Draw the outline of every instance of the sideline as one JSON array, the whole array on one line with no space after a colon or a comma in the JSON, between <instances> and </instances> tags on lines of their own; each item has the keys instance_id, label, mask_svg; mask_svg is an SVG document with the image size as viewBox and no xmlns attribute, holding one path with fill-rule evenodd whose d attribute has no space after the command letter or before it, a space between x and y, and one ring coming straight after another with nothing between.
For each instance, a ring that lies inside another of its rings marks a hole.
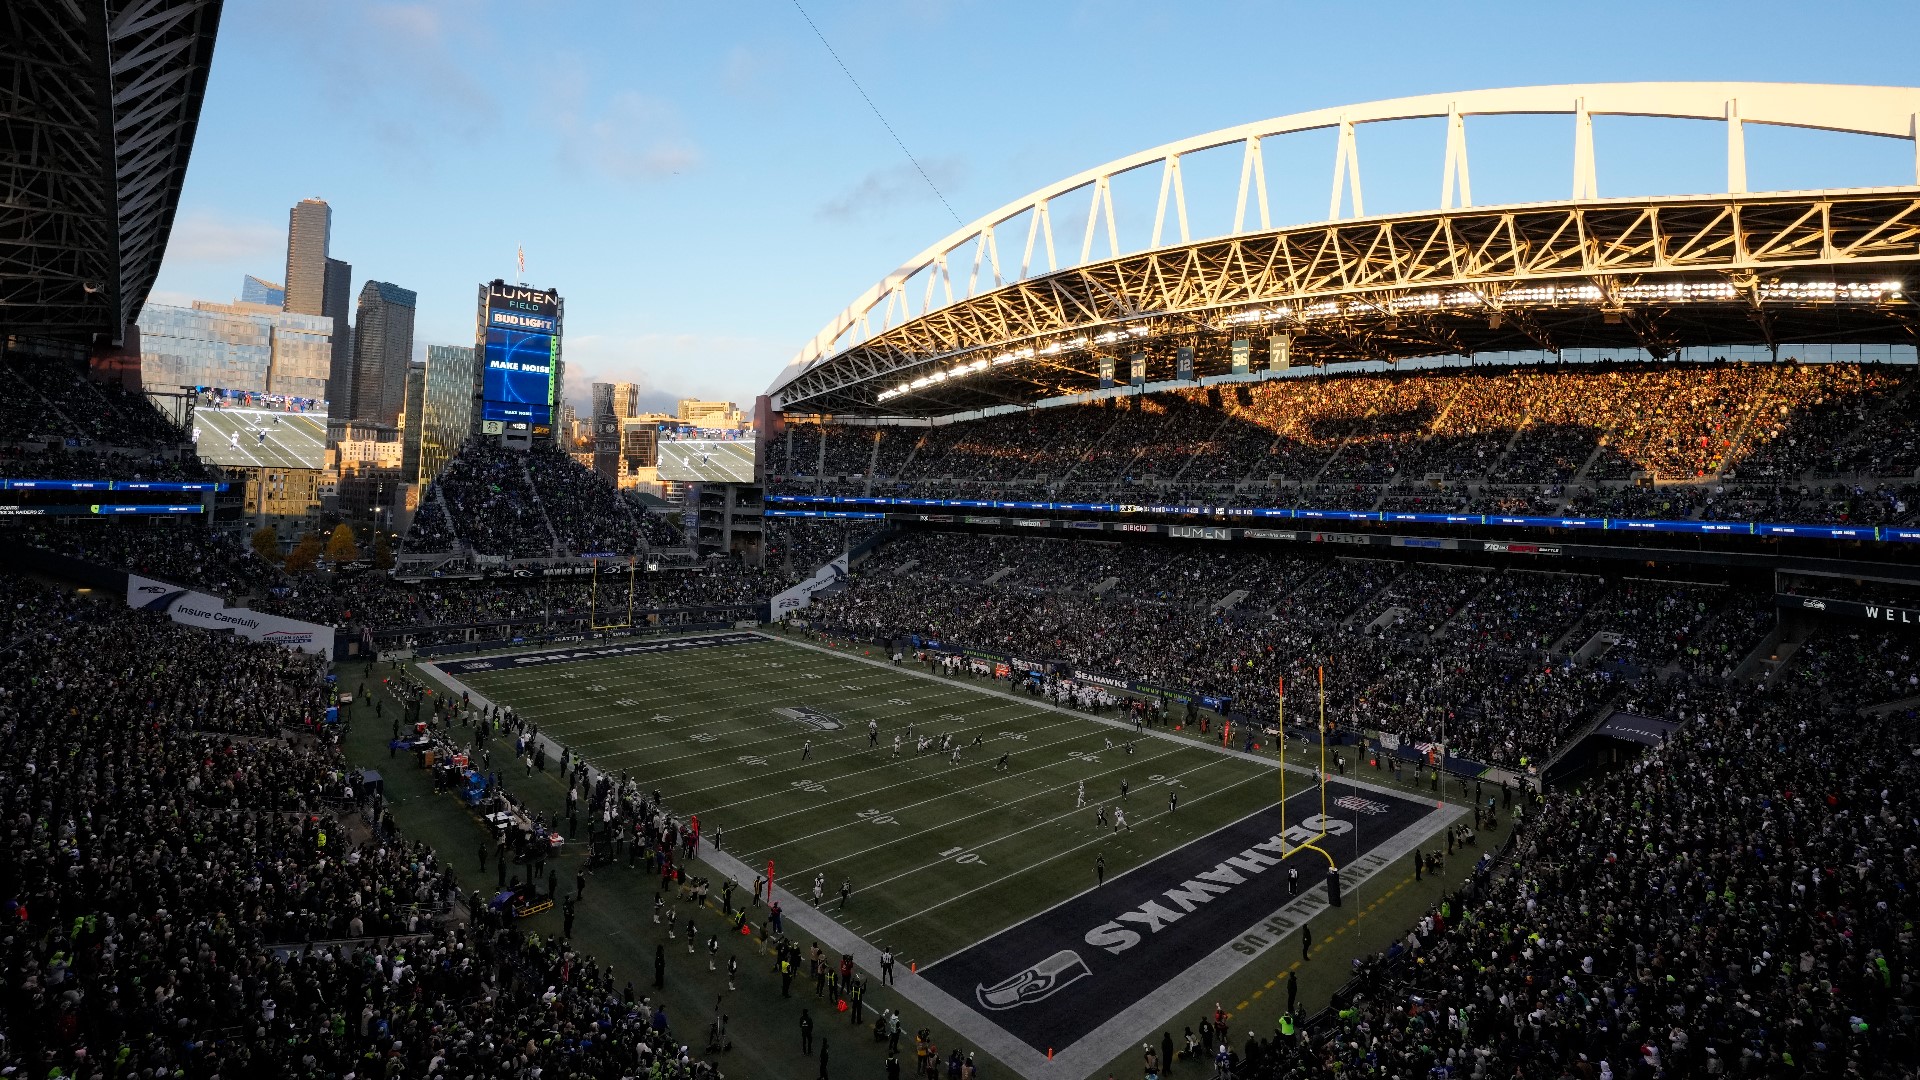
<instances>
[{"instance_id":1,"label":"sideline","mask_svg":"<svg viewBox=\"0 0 1920 1080\"><path fill-rule=\"evenodd\" d=\"M1328 908L1324 888L1311 888L1248 927L1243 933L1166 980L1093 1031L1048 1056L896 961L894 984L887 988L1028 1080L1081 1080L1136 1044L1138 1032L1165 1026L1186 1006L1240 972ZM1045 700L934 675L907 664L895 664L762 631L752 631L758 638L866 664L945 686L957 687L1122 731L1133 737L1149 737L1245 762L1266 759L1146 727L1136 734L1131 724L1062 707ZM1341 872L1344 894L1353 898L1360 887L1466 812L1466 807L1442 795L1429 812L1383 844L1371 849ZM829 948L854 957L856 964L877 979L881 950L806 901L776 884L772 898L781 901L783 919ZM759 873L728 853L705 847L697 858L746 887ZM415 662L419 670L483 708L496 704L432 662ZM1407 800L1410 794L1351 775L1337 778L1340 783ZM556 759L565 747L544 732L536 737ZM1318 770L1286 763L1284 769L1317 778Z\"/></svg>"}]
</instances>

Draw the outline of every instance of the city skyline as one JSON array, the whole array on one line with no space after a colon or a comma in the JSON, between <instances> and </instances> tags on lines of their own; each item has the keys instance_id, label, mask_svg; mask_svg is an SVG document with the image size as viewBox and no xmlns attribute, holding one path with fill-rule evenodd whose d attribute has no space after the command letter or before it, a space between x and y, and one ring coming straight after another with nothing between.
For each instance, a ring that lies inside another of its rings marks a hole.
<instances>
[{"instance_id":1,"label":"city skyline","mask_svg":"<svg viewBox=\"0 0 1920 1080\"><path fill-rule=\"evenodd\" d=\"M518 275L515 252L525 248L528 282L569 296L567 400L584 412L592 381L634 381L660 408L683 395L749 403L821 325L902 260L963 222L1062 176L1160 143L1264 116L1410 94L1492 86L1672 78L1910 83L1901 29L1920 29L1920 11L1882 10L1874 36L1818 21L1792 36L1767 32L1801 12L1782 4L1683 7L1624 4L1599 21L1544 10L1516 23L1491 6L1386 8L1363 29L1387 55L1449 58L1445 65L1218 64L1219 42L1266 30L1276 42L1329 41L1360 32L1340 9L1228 3L1174 9L1144 4L1081 6L819 3L807 10L915 159L910 162L794 9L772 4L747 21L694 9L574 12L355 1L300 9L228 8L181 210L155 300L225 299L241 273L272 276L284 253L287 205L316 194L333 206L333 250L349 254L365 276L403 283L421 293L417 347L470 340L472 282ZM1912 148L1755 126L1748 133L1750 183L1757 189L1912 182ZM1553 117L1469 122L1477 205L1566 197L1572 133ZM1601 196L1714 190L1725 168L1711 140L1680 134L1686 121L1595 122L1608 154ZM1440 177L1391 167L1445 138L1440 124L1404 123L1362 133L1367 205L1375 213L1434 206ZM1333 139L1321 131L1276 149L1268 161L1277 225L1323 218ZM1102 85L1122 71L1205 72L1206 92L1121 93L1109 107L1071 112L1030 109L1033 91ZM328 155L262 153L251 86L277 84L283 125ZM1194 161L1187 191L1232 189L1238 171ZM947 90L940 74L971 73L964 94ZM1657 17L1668 32L1650 41L1635 29ZM1727 45L1704 55L1693 43L1709 37ZM1578 32L1578 52L1549 46Z\"/></svg>"}]
</instances>

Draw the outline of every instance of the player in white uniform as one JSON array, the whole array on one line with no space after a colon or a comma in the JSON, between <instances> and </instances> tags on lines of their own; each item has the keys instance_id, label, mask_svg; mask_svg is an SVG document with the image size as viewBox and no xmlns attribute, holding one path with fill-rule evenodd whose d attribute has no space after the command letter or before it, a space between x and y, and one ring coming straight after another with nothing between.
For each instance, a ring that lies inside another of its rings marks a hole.
<instances>
[{"instance_id":1,"label":"player in white uniform","mask_svg":"<svg viewBox=\"0 0 1920 1080\"><path fill-rule=\"evenodd\" d=\"M1078 784L1075 809L1083 808L1085 804L1085 789L1084 780L1080 780Z\"/></svg>"}]
</instances>

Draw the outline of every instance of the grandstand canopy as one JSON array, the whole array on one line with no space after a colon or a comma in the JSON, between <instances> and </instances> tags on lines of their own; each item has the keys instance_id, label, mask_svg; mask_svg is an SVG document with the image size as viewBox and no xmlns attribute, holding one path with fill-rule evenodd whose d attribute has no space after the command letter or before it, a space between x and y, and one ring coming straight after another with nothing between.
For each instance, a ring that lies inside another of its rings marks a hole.
<instances>
[{"instance_id":1,"label":"grandstand canopy","mask_svg":"<svg viewBox=\"0 0 1920 1080\"><path fill-rule=\"evenodd\" d=\"M1665 357L1686 346L1761 345L1789 354L1794 343L1914 343L1920 329L1908 282L1920 244L1920 89L1767 83L1633 83L1529 87L1402 98L1280 117L1170 143L1087 170L1019 198L942 238L881 279L811 339L768 389L776 407L790 413L936 415L1086 392L1109 382L1154 382L1307 365L1495 352L1619 348ZM1592 124L1597 114L1722 121L1726 144L1726 191L1703 195L1599 199ZM1893 188L1755 193L1746 190L1746 125L1767 124L1915 141L1915 183ZM1564 201L1487 207L1472 206L1466 116L1564 113L1574 126L1571 196ZM1365 215L1355 128L1413 118L1444 119L1448 130L1436 208L1391 216ZM1337 132L1327 219L1274 228L1260 140L1315 128ZM1242 160L1232 228L1222 236L1192 237L1180 161L1186 154L1238 146ZM1114 178L1147 168L1159 176L1153 228L1143 244L1124 248L1115 227ZM1054 217L1052 203L1074 193L1086 204L1084 221Z\"/></svg>"},{"instance_id":2,"label":"grandstand canopy","mask_svg":"<svg viewBox=\"0 0 1920 1080\"><path fill-rule=\"evenodd\" d=\"M222 0L9 0L0 6L0 163L0 333L86 342L104 334L116 341L138 314L155 280L174 218L205 90Z\"/></svg>"}]
</instances>

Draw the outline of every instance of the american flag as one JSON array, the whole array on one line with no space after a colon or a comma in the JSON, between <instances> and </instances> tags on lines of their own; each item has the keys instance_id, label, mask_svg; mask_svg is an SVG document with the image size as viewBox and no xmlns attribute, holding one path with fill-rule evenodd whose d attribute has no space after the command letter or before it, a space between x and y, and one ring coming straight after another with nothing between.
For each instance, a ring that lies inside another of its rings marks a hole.
<instances>
[{"instance_id":1,"label":"american flag","mask_svg":"<svg viewBox=\"0 0 1920 1080\"><path fill-rule=\"evenodd\" d=\"M519 277L524 278L525 270L524 246L517 246L517 272Z\"/></svg>"}]
</instances>

